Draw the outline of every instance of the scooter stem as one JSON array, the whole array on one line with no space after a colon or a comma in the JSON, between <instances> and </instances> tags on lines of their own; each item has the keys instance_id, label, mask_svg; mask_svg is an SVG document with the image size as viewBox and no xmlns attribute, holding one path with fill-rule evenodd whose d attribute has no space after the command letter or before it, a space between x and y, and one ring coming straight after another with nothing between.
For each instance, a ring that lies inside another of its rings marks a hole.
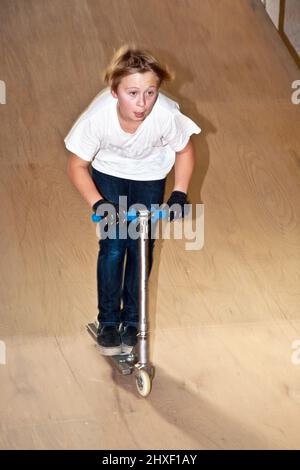
<instances>
[{"instance_id":1,"label":"scooter stem","mask_svg":"<svg viewBox=\"0 0 300 470\"><path fill-rule=\"evenodd\" d=\"M148 280L148 246L149 218L150 212L147 210L138 210L139 228L139 240L138 244L139 248L139 324L138 347L137 349L138 353L138 361L139 367L146 367L148 363L148 344L147 340L148 332L148 294L147 290Z\"/></svg>"}]
</instances>

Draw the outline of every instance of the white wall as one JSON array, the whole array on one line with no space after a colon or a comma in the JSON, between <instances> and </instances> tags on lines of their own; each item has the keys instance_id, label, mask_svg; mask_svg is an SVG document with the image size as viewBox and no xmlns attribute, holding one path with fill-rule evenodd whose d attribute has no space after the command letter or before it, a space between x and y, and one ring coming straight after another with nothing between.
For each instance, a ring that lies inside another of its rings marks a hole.
<instances>
[{"instance_id":1,"label":"white wall","mask_svg":"<svg viewBox=\"0 0 300 470\"><path fill-rule=\"evenodd\" d=\"M297 52L300 57L300 0L286 0L285 24L284 30L289 40Z\"/></svg>"},{"instance_id":2,"label":"white wall","mask_svg":"<svg viewBox=\"0 0 300 470\"><path fill-rule=\"evenodd\" d=\"M277 29L278 29L279 13L280 0L262 0L263 4L264 4L269 15Z\"/></svg>"},{"instance_id":3,"label":"white wall","mask_svg":"<svg viewBox=\"0 0 300 470\"><path fill-rule=\"evenodd\" d=\"M283 30L292 45L300 57L300 0L285 0L284 28ZM277 29L279 25L279 20L280 0L262 0L263 5L264 4L269 15Z\"/></svg>"}]
</instances>

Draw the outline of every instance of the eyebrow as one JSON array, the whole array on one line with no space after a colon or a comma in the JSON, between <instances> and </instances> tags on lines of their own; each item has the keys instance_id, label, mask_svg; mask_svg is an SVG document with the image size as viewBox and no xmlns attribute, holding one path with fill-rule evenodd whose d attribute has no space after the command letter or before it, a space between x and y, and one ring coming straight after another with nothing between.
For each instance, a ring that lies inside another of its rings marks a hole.
<instances>
[{"instance_id":1,"label":"eyebrow","mask_svg":"<svg viewBox=\"0 0 300 470\"><path fill-rule=\"evenodd\" d=\"M126 90L131 89L140 89L137 87L127 87ZM156 87L158 85L150 85L147 89Z\"/></svg>"}]
</instances>

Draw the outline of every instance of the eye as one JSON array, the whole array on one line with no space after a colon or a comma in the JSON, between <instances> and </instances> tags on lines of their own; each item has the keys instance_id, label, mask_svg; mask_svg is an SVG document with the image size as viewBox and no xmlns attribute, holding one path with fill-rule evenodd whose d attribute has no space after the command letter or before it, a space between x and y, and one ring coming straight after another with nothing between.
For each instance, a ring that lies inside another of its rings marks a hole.
<instances>
[{"instance_id":1,"label":"eye","mask_svg":"<svg viewBox=\"0 0 300 470\"><path fill-rule=\"evenodd\" d=\"M132 96L135 96L136 95L136 91L132 91L128 93Z\"/></svg>"},{"instance_id":2,"label":"eye","mask_svg":"<svg viewBox=\"0 0 300 470\"><path fill-rule=\"evenodd\" d=\"M152 90L147 92L149 93L148 94L149 96L153 96L154 95L154 91Z\"/></svg>"}]
</instances>

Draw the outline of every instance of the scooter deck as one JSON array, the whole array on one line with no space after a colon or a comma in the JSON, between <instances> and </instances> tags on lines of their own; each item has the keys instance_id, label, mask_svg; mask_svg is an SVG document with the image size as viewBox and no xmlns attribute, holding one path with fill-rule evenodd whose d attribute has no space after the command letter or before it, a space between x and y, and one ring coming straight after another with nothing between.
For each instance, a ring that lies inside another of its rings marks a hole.
<instances>
[{"instance_id":1,"label":"scooter deck","mask_svg":"<svg viewBox=\"0 0 300 470\"><path fill-rule=\"evenodd\" d=\"M120 355L108 356L103 356L110 360L117 369L124 375L128 375L132 373L134 366L137 361L136 355L133 353L127 354L129 353L118 354ZM96 343L97 348L97 328L94 322L87 325L87 330L90 334Z\"/></svg>"}]
</instances>

